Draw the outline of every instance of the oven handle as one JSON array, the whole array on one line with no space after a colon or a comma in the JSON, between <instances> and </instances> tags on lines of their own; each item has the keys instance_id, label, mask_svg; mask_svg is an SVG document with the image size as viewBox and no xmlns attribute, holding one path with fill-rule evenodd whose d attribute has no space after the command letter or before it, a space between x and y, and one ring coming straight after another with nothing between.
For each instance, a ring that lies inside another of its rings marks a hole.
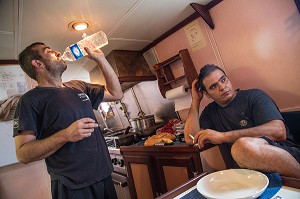
<instances>
[{"instance_id":1,"label":"oven handle","mask_svg":"<svg viewBox=\"0 0 300 199\"><path fill-rule=\"evenodd\" d=\"M128 183L126 182L121 182L117 180L113 179L112 179L114 184L118 186L124 187L128 186Z\"/></svg>"},{"instance_id":2,"label":"oven handle","mask_svg":"<svg viewBox=\"0 0 300 199\"><path fill-rule=\"evenodd\" d=\"M128 178L124 175L115 173L114 171L112 174L111 173L113 183L118 186L124 187L128 186L127 179Z\"/></svg>"}]
</instances>

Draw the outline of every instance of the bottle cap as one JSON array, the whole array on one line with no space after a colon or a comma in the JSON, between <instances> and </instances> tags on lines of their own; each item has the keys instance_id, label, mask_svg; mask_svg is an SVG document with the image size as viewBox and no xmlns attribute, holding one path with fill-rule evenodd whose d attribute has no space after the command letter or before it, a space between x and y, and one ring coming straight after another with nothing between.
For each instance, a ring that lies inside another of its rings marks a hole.
<instances>
[{"instance_id":1,"label":"bottle cap","mask_svg":"<svg viewBox=\"0 0 300 199\"><path fill-rule=\"evenodd\" d=\"M86 32L85 34L84 32L82 35L82 38L86 38L87 36Z\"/></svg>"}]
</instances>

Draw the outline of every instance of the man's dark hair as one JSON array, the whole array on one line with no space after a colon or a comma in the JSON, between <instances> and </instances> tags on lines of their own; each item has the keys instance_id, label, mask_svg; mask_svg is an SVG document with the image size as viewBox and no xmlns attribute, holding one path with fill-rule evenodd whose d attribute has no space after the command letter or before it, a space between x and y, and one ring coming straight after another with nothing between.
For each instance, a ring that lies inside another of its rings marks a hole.
<instances>
[{"instance_id":1,"label":"man's dark hair","mask_svg":"<svg viewBox=\"0 0 300 199\"><path fill-rule=\"evenodd\" d=\"M200 70L200 72L198 76L198 80L197 84L196 84L198 88L199 88L203 91L207 91L203 83L204 78L208 76L209 74L215 70L219 70L223 72L226 76L226 74L223 69L222 69L218 66L211 64L207 64L203 66Z\"/></svg>"},{"instance_id":2,"label":"man's dark hair","mask_svg":"<svg viewBox=\"0 0 300 199\"><path fill-rule=\"evenodd\" d=\"M32 60L37 59L35 60L39 60L43 57L39 54L38 50L35 49L35 46L40 45L45 45L44 43L40 42L37 42L33 43L24 49L19 55L19 63L23 71L31 78L35 80L37 80L36 77L36 72L33 67L31 63Z\"/></svg>"}]
</instances>

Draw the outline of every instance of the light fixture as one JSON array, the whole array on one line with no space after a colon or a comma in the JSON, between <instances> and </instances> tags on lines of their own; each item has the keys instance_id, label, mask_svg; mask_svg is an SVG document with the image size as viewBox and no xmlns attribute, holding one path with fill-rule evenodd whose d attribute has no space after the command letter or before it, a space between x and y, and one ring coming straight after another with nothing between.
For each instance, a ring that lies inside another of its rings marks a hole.
<instances>
[{"instance_id":1,"label":"light fixture","mask_svg":"<svg viewBox=\"0 0 300 199\"><path fill-rule=\"evenodd\" d=\"M88 25L87 23L83 22L78 22L80 23L75 23L73 26L73 28L76 30L80 30L78 31L83 30L87 29Z\"/></svg>"},{"instance_id":2,"label":"light fixture","mask_svg":"<svg viewBox=\"0 0 300 199\"><path fill-rule=\"evenodd\" d=\"M70 22L68 25L68 27L72 30L80 31L85 30L91 26L91 23L89 21L85 20L79 21L81 20L77 20Z\"/></svg>"}]
</instances>

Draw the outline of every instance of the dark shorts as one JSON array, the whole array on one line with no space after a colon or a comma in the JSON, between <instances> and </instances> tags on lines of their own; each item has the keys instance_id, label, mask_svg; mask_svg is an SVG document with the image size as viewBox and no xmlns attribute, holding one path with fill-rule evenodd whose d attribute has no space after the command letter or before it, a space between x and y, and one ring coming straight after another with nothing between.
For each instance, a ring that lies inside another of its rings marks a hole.
<instances>
[{"instance_id":1,"label":"dark shorts","mask_svg":"<svg viewBox=\"0 0 300 199\"><path fill-rule=\"evenodd\" d=\"M269 143L269 144L273 146L278 147L285 150L289 153L300 163L300 148L296 146L290 146L285 143L287 142L276 142L268 138L263 136L264 137L260 137L265 140Z\"/></svg>"},{"instance_id":2,"label":"dark shorts","mask_svg":"<svg viewBox=\"0 0 300 199\"><path fill-rule=\"evenodd\" d=\"M51 181L51 185L52 199L117 199L117 195L114 186L111 176L110 176L100 181L87 187L82 188L73 190L69 189L60 182L62 181L57 180L53 180Z\"/></svg>"}]
</instances>

